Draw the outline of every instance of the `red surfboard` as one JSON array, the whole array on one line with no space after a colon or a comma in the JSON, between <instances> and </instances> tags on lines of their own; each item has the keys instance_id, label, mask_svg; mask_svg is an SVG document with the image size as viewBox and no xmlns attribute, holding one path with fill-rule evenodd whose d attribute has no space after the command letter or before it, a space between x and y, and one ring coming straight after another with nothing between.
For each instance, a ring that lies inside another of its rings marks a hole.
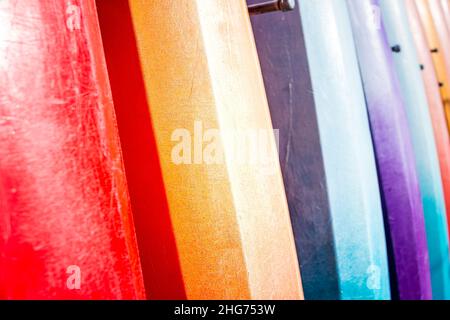
<instances>
[{"instance_id":1,"label":"red surfboard","mask_svg":"<svg viewBox=\"0 0 450 320\"><path fill-rule=\"evenodd\" d=\"M32 0L0 1L0 167L0 299L141 299L145 296L115 118L95 7L93 0L49 1Z\"/></svg>"}]
</instances>

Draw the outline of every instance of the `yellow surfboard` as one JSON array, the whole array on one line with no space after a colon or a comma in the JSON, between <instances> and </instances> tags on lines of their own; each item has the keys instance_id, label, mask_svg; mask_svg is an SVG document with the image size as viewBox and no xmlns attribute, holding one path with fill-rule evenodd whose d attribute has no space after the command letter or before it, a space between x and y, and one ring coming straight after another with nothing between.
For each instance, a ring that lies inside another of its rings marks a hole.
<instances>
[{"instance_id":1,"label":"yellow surfboard","mask_svg":"<svg viewBox=\"0 0 450 320\"><path fill-rule=\"evenodd\" d=\"M164 273L165 267L170 267L163 254L157 255L150 247L156 244L161 251L165 249L163 240L141 227L137 227L138 240L147 292L150 298L226 299L303 299L300 275L288 210L272 126L261 73L245 0L191 0L161 1L131 0L124 6L124 1L98 0L100 20L116 108L126 108L129 115L148 102L162 178L161 186L153 184L147 191L141 189L141 199L152 199L153 193L165 192L167 200L167 211L175 242L174 250L179 262L180 277L172 277ZM126 56L130 46L119 48L116 30L133 30L143 78L147 101L133 99L138 83L126 72L114 72L123 65L133 65L132 56ZM159 198L154 198L153 204L149 200L146 206L133 205L136 226L166 212L151 211L158 206ZM257 152L261 150L241 137L258 135L267 137L263 156ZM171 291L162 296L160 292L168 286L185 292ZM157 168L157 164L149 162L142 165L142 171L149 167ZM133 124L128 124L128 134L133 134ZM122 113L118 112L119 132ZM121 139L124 150L128 147ZM143 113L137 119L148 116Z\"/></svg>"}]
</instances>

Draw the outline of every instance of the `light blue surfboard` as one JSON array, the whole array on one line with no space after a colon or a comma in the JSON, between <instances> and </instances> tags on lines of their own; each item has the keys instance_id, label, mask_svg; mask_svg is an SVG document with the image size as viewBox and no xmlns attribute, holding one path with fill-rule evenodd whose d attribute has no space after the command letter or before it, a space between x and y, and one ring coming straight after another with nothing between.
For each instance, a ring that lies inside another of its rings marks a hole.
<instances>
[{"instance_id":1,"label":"light blue surfboard","mask_svg":"<svg viewBox=\"0 0 450 320\"><path fill-rule=\"evenodd\" d=\"M348 9L345 0L299 0L299 5L310 71L326 177L330 207L330 218L332 226L336 260L336 271L323 278L324 282L338 281L338 299L390 299L390 291L385 236L375 160L363 90L358 65Z\"/></svg>"}]
</instances>

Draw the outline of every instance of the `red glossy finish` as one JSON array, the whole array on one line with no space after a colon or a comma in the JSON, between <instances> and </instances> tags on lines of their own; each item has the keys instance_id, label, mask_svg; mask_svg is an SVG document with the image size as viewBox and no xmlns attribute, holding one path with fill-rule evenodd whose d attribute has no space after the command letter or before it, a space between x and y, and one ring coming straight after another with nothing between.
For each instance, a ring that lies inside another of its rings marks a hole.
<instances>
[{"instance_id":1,"label":"red glossy finish","mask_svg":"<svg viewBox=\"0 0 450 320\"><path fill-rule=\"evenodd\" d=\"M94 0L2 0L0 4L0 265L0 299L128 299L145 298L144 290L114 113L95 8Z\"/></svg>"}]
</instances>

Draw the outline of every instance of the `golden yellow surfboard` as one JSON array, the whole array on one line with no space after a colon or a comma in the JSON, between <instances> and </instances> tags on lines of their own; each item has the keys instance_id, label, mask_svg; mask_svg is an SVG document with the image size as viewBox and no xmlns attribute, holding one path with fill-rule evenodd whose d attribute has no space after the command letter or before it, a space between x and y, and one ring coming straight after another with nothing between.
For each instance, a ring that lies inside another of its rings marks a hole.
<instances>
[{"instance_id":1,"label":"golden yellow surfboard","mask_svg":"<svg viewBox=\"0 0 450 320\"><path fill-rule=\"evenodd\" d=\"M125 110L122 117L127 117L147 102L150 113L136 116L136 122L146 116L151 119L162 178L161 185L154 184L146 190L141 188L133 206L147 292L150 298L227 299L303 299L299 269L273 131L261 73L245 0L190 0L162 1L130 0L127 5L117 0L98 0L100 20L116 108ZM163 238L143 227L149 220L165 214L156 203L161 199L153 195L162 191L166 194L169 218L175 241L174 254L179 262L180 277L170 277L163 272L170 265L166 256ZM235 136L245 132L269 136L267 147L262 157L257 157L257 149L236 146ZM114 72L121 65L141 65L147 101L134 99L140 76L131 79L128 70ZM129 38L126 46L118 47L118 37L126 37L121 30L134 30L135 44ZM135 64L127 53L133 45L137 46L139 61ZM142 165L143 170L157 167L157 163L148 162ZM132 139L121 139L125 151L132 143ZM247 162L236 159L247 152L252 159ZM133 123L123 126L133 136ZM165 287L178 288L162 295ZM118 112L119 132L122 114ZM146 205L142 205L144 198L149 199ZM158 249L149 249L157 243ZM220 152L223 157L213 157Z\"/></svg>"}]
</instances>

